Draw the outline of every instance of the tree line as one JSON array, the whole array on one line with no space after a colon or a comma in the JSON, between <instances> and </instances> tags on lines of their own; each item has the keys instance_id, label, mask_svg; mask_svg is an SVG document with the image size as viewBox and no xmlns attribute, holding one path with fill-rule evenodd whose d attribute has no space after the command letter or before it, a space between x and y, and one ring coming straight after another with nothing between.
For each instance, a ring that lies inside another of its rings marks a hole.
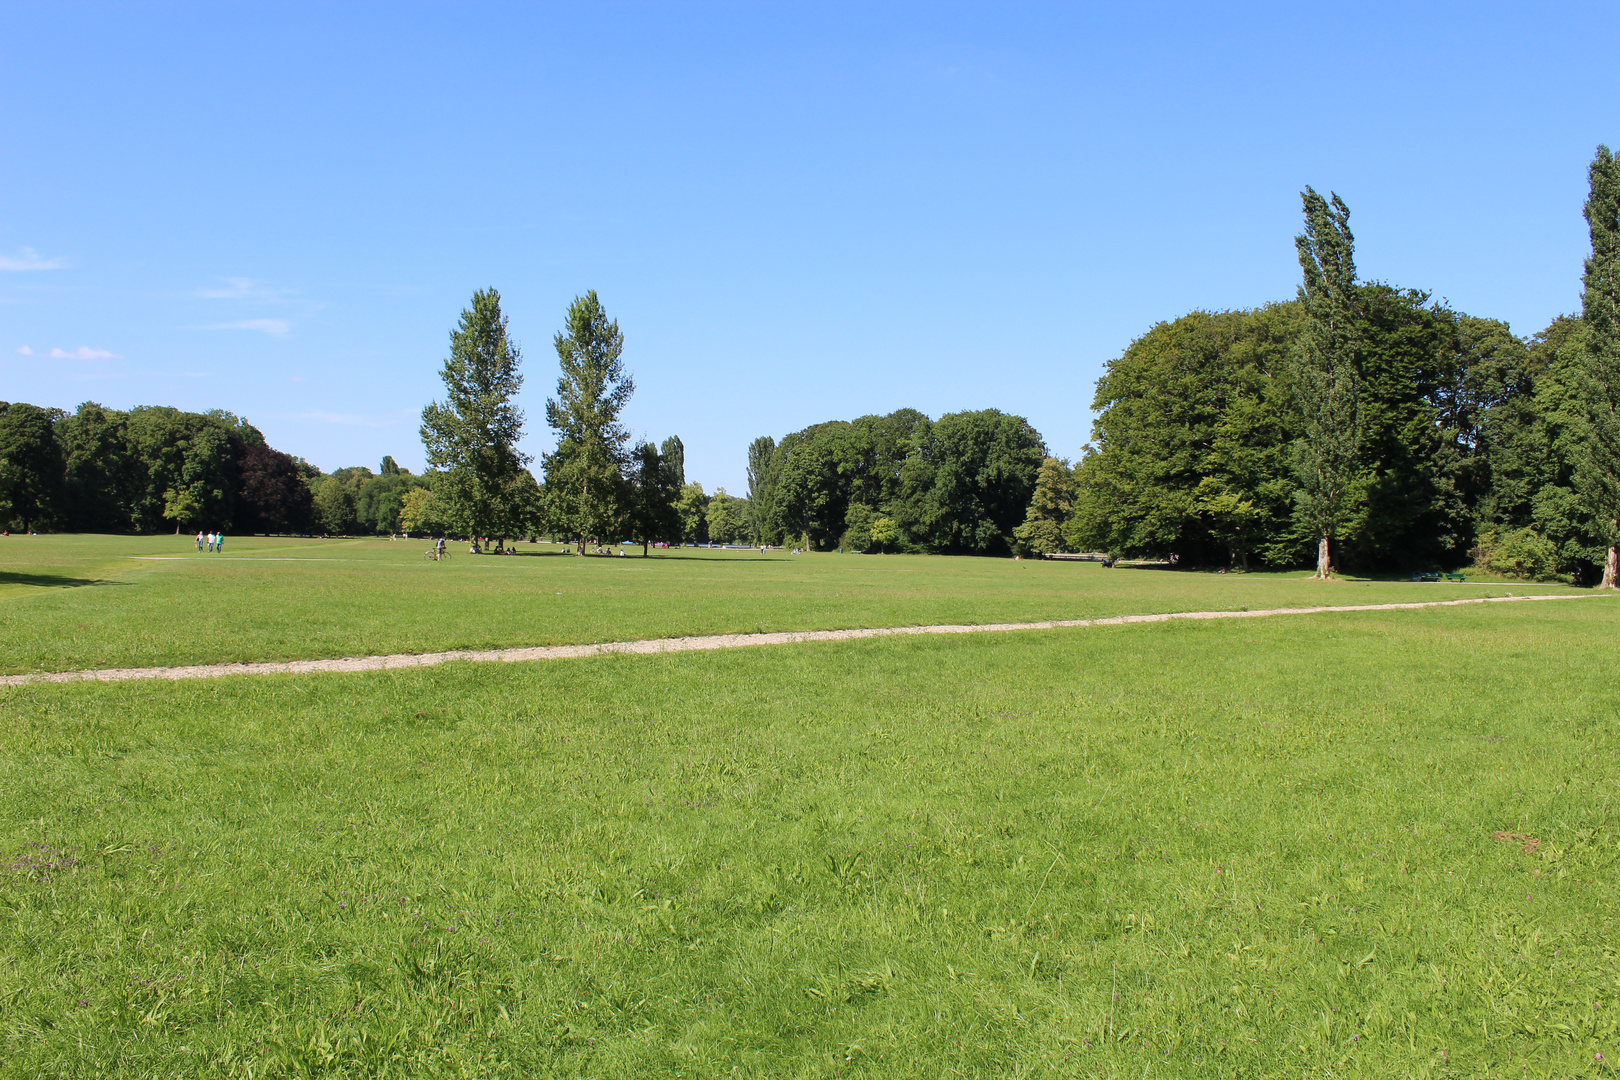
<instances>
[{"instance_id":1,"label":"tree line","mask_svg":"<svg viewBox=\"0 0 1620 1080\"><path fill-rule=\"evenodd\" d=\"M88 402L72 415L24 404L0 405L0 519L18 527L132 532L215 523L237 531L442 532L505 539L543 534L588 541L773 543L822 549L1002 555L1094 550L1124 557L1177 555L1184 564L1400 570L1466 564L1528 578L1615 583L1620 532L1620 163L1601 146L1589 169L1588 223L1593 255L1584 262L1582 309L1524 339L1502 321L1462 314L1424 291L1358 278L1347 205L1307 187L1302 194L1304 229L1294 242L1302 274L1296 297L1247 311L1195 312L1154 326L1108 365L1096 388L1092 439L1075 465L1053 456L1028 420L992 409L929 417L913 409L818 424L748 446L746 498L686 481L682 440L633 442L619 417L635 390L622 362L623 336L593 291L573 300L553 341L560 373L545 415L557 443L536 477L522 451L521 358L494 289L477 291L453 332L441 374L447 394L421 413L429 472L415 477L385 458L379 471L343 468L329 475L268 446L256 428L229 413L143 408L120 413Z\"/></svg>"},{"instance_id":2,"label":"tree line","mask_svg":"<svg viewBox=\"0 0 1620 1080\"><path fill-rule=\"evenodd\" d=\"M198 414L160 405L119 411L88 401L72 413L28 404L0 402L0 527L21 531L141 533L211 529L237 533L354 535L391 533L440 526L424 508L436 475L415 475L385 456L376 472L365 466L339 468L328 475L306 461L270 447L262 433L248 421L220 409Z\"/></svg>"},{"instance_id":3,"label":"tree line","mask_svg":"<svg viewBox=\"0 0 1620 1080\"><path fill-rule=\"evenodd\" d=\"M312 482L322 475L306 462L271 448L260 431L243 419L220 409L201 414L157 406L118 411L87 401L72 413L28 404L0 402L0 520L8 529L98 532L145 532L211 527L243 532L302 532L314 527Z\"/></svg>"},{"instance_id":4,"label":"tree line","mask_svg":"<svg viewBox=\"0 0 1620 1080\"><path fill-rule=\"evenodd\" d=\"M949 414L934 420L912 408L883 415L820 423L777 439L766 435L755 440L748 450L747 528L754 542L798 544L813 550L832 550L1007 555L1020 548L1016 532L1025 518L1047 450L1043 438L1025 419L992 409Z\"/></svg>"},{"instance_id":5,"label":"tree line","mask_svg":"<svg viewBox=\"0 0 1620 1080\"><path fill-rule=\"evenodd\" d=\"M646 551L652 543L706 542L791 545L813 550L906 551L1005 555L1014 551L1047 449L1027 420L992 410L956 413L933 420L915 410L819 424L781 438L761 437L749 447L746 498L720 489L711 494L684 476L684 447L679 437L633 443L619 418L635 387L622 363L623 335L593 291L574 299L553 342L560 368L555 392L545 404L557 448L542 459L539 481L526 468L530 460L516 449L526 419L514 402L522 383L520 351L510 338L497 291L478 291L451 336L450 352L441 372L447 394L423 410L421 435L438 478L424 500L437 519L465 532L504 539L534 532L570 537L582 553L588 541L634 540Z\"/></svg>"}]
</instances>

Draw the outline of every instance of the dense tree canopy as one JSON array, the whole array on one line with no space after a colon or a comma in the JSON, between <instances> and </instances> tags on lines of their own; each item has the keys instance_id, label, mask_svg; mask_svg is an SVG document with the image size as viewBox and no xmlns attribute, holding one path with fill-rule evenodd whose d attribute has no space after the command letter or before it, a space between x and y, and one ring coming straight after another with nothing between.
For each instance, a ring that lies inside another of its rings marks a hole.
<instances>
[{"instance_id":1,"label":"dense tree canopy","mask_svg":"<svg viewBox=\"0 0 1620 1080\"><path fill-rule=\"evenodd\" d=\"M507 323L496 289L478 290L451 335L451 349L440 374L446 389L446 400L428 405L422 413L421 435L431 467L444 471L436 491L444 516L459 528L474 535L495 535L503 539L523 521L520 474L531 458L516 447L523 434L524 415L514 401L522 385L520 350L509 340Z\"/></svg>"},{"instance_id":2,"label":"dense tree canopy","mask_svg":"<svg viewBox=\"0 0 1620 1080\"><path fill-rule=\"evenodd\" d=\"M624 472L631 464L627 448L629 436L619 417L634 392L634 381L622 366L623 336L593 290L571 302L565 317L565 327L553 339L561 370L554 397L547 400L547 419L558 441L555 451L546 457L544 467L554 522L563 531L577 538L582 554L586 538L609 539L628 519L629 493Z\"/></svg>"},{"instance_id":3,"label":"dense tree canopy","mask_svg":"<svg viewBox=\"0 0 1620 1080\"><path fill-rule=\"evenodd\" d=\"M1580 437L1576 450L1575 484L1583 502L1601 529L1606 548L1601 583L1606 589L1620 586L1620 162L1606 146L1600 146L1589 170L1589 195L1583 212L1588 223L1592 252L1584 265L1582 303L1584 361L1580 415Z\"/></svg>"},{"instance_id":4,"label":"dense tree canopy","mask_svg":"<svg viewBox=\"0 0 1620 1080\"><path fill-rule=\"evenodd\" d=\"M191 413L168 407L143 407L121 412L87 401L72 415L28 405L9 406L0 417L0 522L9 527L104 532L145 532L202 529L298 532L310 527L311 494L304 476L308 467L267 446L261 433L245 421L227 412Z\"/></svg>"},{"instance_id":5,"label":"dense tree canopy","mask_svg":"<svg viewBox=\"0 0 1620 1080\"><path fill-rule=\"evenodd\" d=\"M53 428L56 417L47 411L26 403L7 404L0 413L0 515L18 522L24 532L42 523L50 512L52 500L62 486L64 471L62 450Z\"/></svg>"},{"instance_id":6,"label":"dense tree canopy","mask_svg":"<svg viewBox=\"0 0 1620 1080\"><path fill-rule=\"evenodd\" d=\"M992 410L948 415L935 422L916 410L902 409L890 414L822 423L787 435L773 445L769 438L757 439L749 450L750 506L763 505L764 511L755 509L759 540L817 549L894 550L1003 554L1012 551L1013 531L1023 522L1045 445L1025 420Z\"/></svg>"}]
</instances>

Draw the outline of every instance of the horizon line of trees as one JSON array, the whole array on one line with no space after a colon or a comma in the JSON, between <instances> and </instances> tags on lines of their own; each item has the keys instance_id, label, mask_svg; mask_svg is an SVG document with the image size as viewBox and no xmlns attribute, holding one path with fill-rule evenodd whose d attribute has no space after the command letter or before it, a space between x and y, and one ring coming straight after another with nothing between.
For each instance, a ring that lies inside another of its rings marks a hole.
<instances>
[{"instance_id":1,"label":"horizon line of trees","mask_svg":"<svg viewBox=\"0 0 1620 1080\"><path fill-rule=\"evenodd\" d=\"M417 477L385 458L379 472L351 467L328 474L268 446L258 429L232 414L149 407L120 412L86 402L75 414L0 402L0 520L28 527L127 532L216 524L240 532L441 532L506 539L544 534L598 542L741 542L859 551L1002 555L1094 550L1118 557L1178 555L1181 563L1380 571L1474 564L1517 577L1615 583L1620 573L1620 162L1601 146L1588 170L1591 255L1584 264L1582 310L1525 339L1502 321L1462 314L1420 290L1358 279L1348 208L1336 194L1301 193L1304 229L1294 241L1303 276L1295 298L1241 311L1198 311L1152 327L1109 364L1096 386L1093 433L1077 464L1053 456L1027 419L988 408L931 418L913 409L817 424L747 447L747 498L686 481L681 439L633 443L619 416L636 388L622 361L623 336L593 290L574 299L554 340L560 374L545 414L557 442L535 478L517 444L523 433L521 358L494 289L477 291L453 332L442 374L447 396L423 409L421 434L431 468Z\"/></svg>"}]
</instances>

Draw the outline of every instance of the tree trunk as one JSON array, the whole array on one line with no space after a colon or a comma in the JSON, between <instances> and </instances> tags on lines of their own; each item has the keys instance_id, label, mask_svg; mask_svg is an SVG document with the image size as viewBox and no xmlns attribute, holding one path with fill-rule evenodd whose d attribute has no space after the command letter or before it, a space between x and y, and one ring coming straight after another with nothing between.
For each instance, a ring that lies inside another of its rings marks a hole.
<instances>
[{"instance_id":1,"label":"tree trunk","mask_svg":"<svg viewBox=\"0 0 1620 1080\"><path fill-rule=\"evenodd\" d=\"M588 471L582 478L582 489L579 509L581 516L585 516L589 503L589 476ZM584 557L585 551L585 540L581 526L579 542L579 554Z\"/></svg>"},{"instance_id":2,"label":"tree trunk","mask_svg":"<svg viewBox=\"0 0 1620 1080\"><path fill-rule=\"evenodd\" d=\"M643 554L644 558L648 557L649 553L650 541L644 540L644 550Z\"/></svg>"},{"instance_id":3,"label":"tree trunk","mask_svg":"<svg viewBox=\"0 0 1620 1080\"><path fill-rule=\"evenodd\" d=\"M1620 587L1620 581L1616 581L1620 576L1620 548L1611 543L1607 551L1602 579L1598 587L1605 589L1612 589Z\"/></svg>"},{"instance_id":4,"label":"tree trunk","mask_svg":"<svg viewBox=\"0 0 1620 1080\"><path fill-rule=\"evenodd\" d=\"M1318 551L1318 560L1316 576L1317 580L1325 580L1330 576L1329 539L1325 536L1319 540Z\"/></svg>"}]
</instances>

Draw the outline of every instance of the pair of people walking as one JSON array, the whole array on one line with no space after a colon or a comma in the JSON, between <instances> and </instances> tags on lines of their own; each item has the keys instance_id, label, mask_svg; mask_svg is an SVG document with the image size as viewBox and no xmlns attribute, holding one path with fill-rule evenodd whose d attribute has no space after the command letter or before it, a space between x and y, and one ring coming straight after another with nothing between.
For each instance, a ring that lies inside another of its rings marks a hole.
<instances>
[{"instance_id":1,"label":"pair of people walking","mask_svg":"<svg viewBox=\"0 0 1620 1080\"><path fill-rule=\"evenodd\" d=\"M210 532L204 533L200 531L196 538L197 549L200 553L206 551L212 553L222 551L224 537L223 533Z\"/></svg>"}]
</instances>

